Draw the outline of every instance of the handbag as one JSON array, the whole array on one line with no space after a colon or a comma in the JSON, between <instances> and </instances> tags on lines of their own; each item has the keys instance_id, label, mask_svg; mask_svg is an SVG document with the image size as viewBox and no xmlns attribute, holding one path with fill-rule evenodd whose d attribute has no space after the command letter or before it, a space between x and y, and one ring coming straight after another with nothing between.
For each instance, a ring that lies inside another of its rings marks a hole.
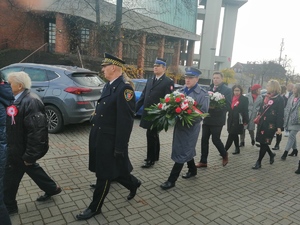
<instances>
[{"instance_id":1,"label":"handbag","mask_svg":"<svg viewBox=\"0 0 300 225\"><path fill-rule=\"evenodd\" d=\"M269 104L262 114L258 114L254 119L253 121L255 124L259 124L261 117L263 116L270 106Z\"/></svg>"}]
</instances>

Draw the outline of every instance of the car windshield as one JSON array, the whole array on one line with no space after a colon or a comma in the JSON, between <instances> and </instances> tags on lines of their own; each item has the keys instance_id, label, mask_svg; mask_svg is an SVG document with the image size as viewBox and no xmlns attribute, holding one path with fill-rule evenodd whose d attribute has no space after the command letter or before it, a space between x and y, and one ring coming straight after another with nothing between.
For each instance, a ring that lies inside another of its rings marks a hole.
<instances>
[{"instance_id":1,"label":"car windshield","mask_svg":"<svg viewBox=\"0 0 300 225\"><path fill-rule=\"evenodd\" d=\"M96 74L78 73L76 73L71 75L71 79L75 81L77 83L81 85L92 87L95 87L104 85L104 81Z\"/></svg>"}]
</instances>

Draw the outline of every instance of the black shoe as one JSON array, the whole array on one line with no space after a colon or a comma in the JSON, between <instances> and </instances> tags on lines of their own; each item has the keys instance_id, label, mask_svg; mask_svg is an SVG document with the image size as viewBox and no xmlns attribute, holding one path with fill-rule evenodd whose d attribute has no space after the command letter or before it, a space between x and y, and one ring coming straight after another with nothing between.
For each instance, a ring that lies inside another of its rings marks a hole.
<instances>
[{"instance_id":1,"label":"black shoe","mask_svg":"<svg viewBox=\"0 0 300 225\"><path fill-rule=\"evenodd\" d=\"M239 146L240 147L244 147L245 146L245 142L241 142Z\"/></svg>"},{"instance_id":2,"label":"black shoe","mask_svg":"<svg viewBox=\"0 0 300 225\"><path fill-rule=\"evenodd\" d=\"M14 207L6 207L9 215L13 214L18 213L18 207L16 206Z\"/></svg>"},{"instance_id":3,"label":"black shoe","mask_svg":"<svg viewBox=\"0 0 300 225\"><path fill-rule=\"evenodd\" d=\"M251 143L253 147L255 144L255 140L252 140Z\"/></svg>"},{"instance_id":4,"label":"black shoe","mask_svg":"<svg viewBox=\"0 0 300 225\"><path fill-rule=\"evenodd\" d=\"M190 172L185 173L187 174L182 175L182 178L187 179L193 177L197 175L197 172L192 172L194 173Z\"/></svg>"},{"instance_id":5,"label":"black shoe","mask_svg":"<svg viewBox=\"0 0 300 225\"><path fill-rule=\"evenodd\" d=\"M261 168L261 164L258 160L256 163L252 168L253 169L257 169Z\"/></svg>"},{"instance_id":6,"label":"black shoe","mask_svg":"<svg viewBox=\"0 0 300 225\"><path fill-rule=\"evenodd\" d=\"M292 153L288 154L288 156L297 156L298 154L298 150L297 149L293 149Z\"/></svg>"},{"instance_id":7,"label":"black shoe","mask_svg":"<svg viewBox=\"0 0 300 225\"><path fill-rule=\"evenodd\" d=\"M262 145L258 144L254 144L258 147L260 147Z\"/></svg>"},{"instance_id":8,"label":"black shoe","mask_svg":"<svg viewBox=\"0 0 300 225\"><path fill-rule=\"evenodd\" d=\"M281 157L282 160L286 160L287 154L288 156L288 151L284 151L283 155Z\"/></svg>"},{"instance_id":9,"label":"black shoe","mask_svg":"<svg viewBox=\"0 0 300 225\"><path fill-rule=\"evenodd\" d=\"M171 188L175 186L175 181L174 183L169 181L167 181L160 185L160 187L164 190L166 190Z\"/></svg>"},{"instance_id":10,"label":"black shoe","mask_svg":"<svg viewBox=\"0 0 300 225\"><path fill-rule=\"evenodd\" d=\"M50 194L51 193L46 193L43 195L37 198L36 200L41 202L49 200L51 197L51 196L59 194L62 190L59 186L56 188L56 191Z\"/></svg>"},{"instance_id":11,"label":"black shoe","mask_svg":"<svg viewBox=\"0 0 300 225\"><path fill-rule=\"evenodd\" d=\"M270 164L273 164L274 163L274 159L276 155L275 153L272 153L272 156L270 156Z\"/></svg>"},{"instance_id":12,"label":"black shoe","mask_svg":"<svg viewBox=\"0 0 300 225\"><path fill-rule=\"evenodd\" d=\"M272 150L279 150L279 146L277 145L275 145L273 149L272 147Z\"/></svg>"},{"instance_id":13,"label":"black shoe","mask_svg":"<svg viewBox=\"0 0 300 225\"><path fill-rule=\"evenodd\" d=\"M94 189L96 188L96 184L90 184L90 187Z\"/></svg>"},{"instance_id":14,"label":"black shoe","mask_svg":"<svg viewBox=\"0 0 300 225\"><path fill-rule=\"evenodd\" d=\"M101 213L101 211L97 212L92 212L91 209L88 208L86 209L82 212L80 214L76 215L76 219L79 220L86 220L96 215Z\"/></svg>"},{"instance_id":15,"label":"black shoe","mask_svg":"<svg viewBox=\"0 0 300 225\"><path fill-rule=\"evenodd\" d=\"M149 168L154 165L154 162L152 161L147 161L144 163L145 164L140 167L144 168Z\"/></svg>"},{"instance_id":16,"label":"black shoe","mask_svg":"<svg viewBox=\"0 0 300 225\"><path fill-rule=\"evenodd\" d=\"M141 185L141 181L139 180L138 179L137 186L132 190L131 190L129 195L127 196L127 200L130 200L134 198L136 194L137 190Z\"/></svg>"},{"instance_id":17,"label":"black shoe","mask_svg":"<svg viewBox=\"0 0 300 225\"><path fill-rule=\"evenodd\" d=\"M237 148L236 147L235 152L232 153L233 155L238 154L240 154L240 150L241 149Z\"/></svg>"}]
</instances>

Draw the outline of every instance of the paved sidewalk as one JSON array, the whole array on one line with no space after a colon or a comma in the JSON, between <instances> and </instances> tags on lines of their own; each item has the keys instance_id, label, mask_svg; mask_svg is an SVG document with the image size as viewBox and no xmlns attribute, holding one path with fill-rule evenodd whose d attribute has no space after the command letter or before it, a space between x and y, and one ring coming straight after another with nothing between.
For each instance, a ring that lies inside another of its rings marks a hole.
<instances>
[{"instance_id":1,"label":"paved sidewalk","mask_svg":"<svg viewBox=\"0 0 300 225\"><path fill-rule=\"evenodd\" d=\"M26 174L21 182L17 198L19 213L11 216L13 225L32 225L51 224L56 225L73 224L77 225L86 224L108 224L112 225L157 224L163 225L172 224L226 225L240 224L247 225L262 224L267 225L272 224L285 225L300 224L300 190L299 186L300 176L294 173L298 163L298 157L287 157L286 161L280 160L288 137L283 137L279 151L273 151L277 154L273 165L269 165L269 157L266 153L260 170L251 170L258 157L258 148L251 145L248 133L245 147L241 148L241 154L233 156L234 146L229 151L229 164L225 167L221 166L222 160L214 146L211 142L208 168L199 168L197 176L188 180L179 178L174 188L164 191L158 186L167 179L173 164L170 158L172 135L172 129L161 133L161 152L160 159L153 168L142 170L141 166L146 155L146 143L145 130L139 127L139 119L136 119L130 142L130 156L134 169L133 174L141 180L142 184L133 200L127 201L128 190L116 183L112 184L110 191L104 203L101 214L86 221L76 221L74 216L89 205L92 192L88 185L95 181L94 174L88 171L88 137L90 128L88 123L68 126L62 134L50 135L50 149L48 153L40 162L43 167L62 188L64 192L43 203L35 201L42 192ZM199 161L200 147L200 134L195 161ZM223 128L222 138L225 144L227 136L226 127ZM183 173L188 171L185 165ZM272 148L275 142L274 138Z\"/></svg>"}]
</instances>

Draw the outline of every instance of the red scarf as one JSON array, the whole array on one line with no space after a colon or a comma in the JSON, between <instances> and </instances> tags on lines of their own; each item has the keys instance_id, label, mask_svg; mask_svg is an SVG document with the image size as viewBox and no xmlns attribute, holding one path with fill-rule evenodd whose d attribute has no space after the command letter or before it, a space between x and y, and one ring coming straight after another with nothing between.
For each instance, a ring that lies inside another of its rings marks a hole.
<instances>
[{"instance_id":1,"label":"red scarf","mask_svg":"<svg viewBox=\"0 0 300 225\"><path fill-rule=\"evenodd\" d=\"M255 101L258 96L257 94L252 94L253 102L255 102Z\"/></svg>"},{"instance_id":2,"label":"red scarf","mask_svg":"<svg viewBox=\"0 0 300 225\"><path fill-rule=\"evenodd\" d=\"M234 106L236 106L240 103L239 102L240 95L236 96L235 94L232 99L231 109L232 108L233 110Z\"/></svg>"}]
</instances>

